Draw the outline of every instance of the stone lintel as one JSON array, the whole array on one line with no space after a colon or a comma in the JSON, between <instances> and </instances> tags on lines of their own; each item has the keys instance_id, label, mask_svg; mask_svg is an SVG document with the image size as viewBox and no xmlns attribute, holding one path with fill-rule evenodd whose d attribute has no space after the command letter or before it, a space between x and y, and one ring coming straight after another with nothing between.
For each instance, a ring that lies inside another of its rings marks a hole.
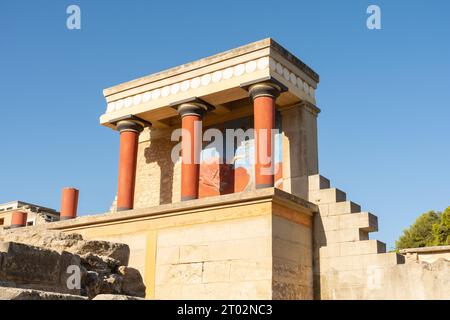
<instances>
[{"instance_id":1,"label":"stone lintel","mask_svg":"<svg viewBox=\"0 0 450 320\"><path fill-rule=\"evenodd\" d=\"M158 123L162 120L176 116L176 111L171 107L174 102L195 97L200 98L210 105L222 105L248 97L248 91L242 86L249 83L261 82L269 78L286 88L277 102L281 106L306 101L315 105L315 90L319 81L319 76L309 67L273 40L269 38L205 58L200 60L121 84L104 90L104 94L107 104L106 112L100 117L100 124L114 128L112 120L129 114L137 116L145 121Z\"/></svg>"}]
</instances>

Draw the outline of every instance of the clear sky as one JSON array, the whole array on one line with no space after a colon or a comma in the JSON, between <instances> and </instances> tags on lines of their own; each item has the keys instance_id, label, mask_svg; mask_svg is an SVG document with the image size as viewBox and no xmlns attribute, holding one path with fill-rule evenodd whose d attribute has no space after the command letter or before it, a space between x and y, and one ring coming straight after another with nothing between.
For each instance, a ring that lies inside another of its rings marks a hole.
<instances>
[{"instance_id":1,"label":"clear sky","mask_svg":"<svg viewBox=\"0 0 450 320\"><path fill-rule=\"evenodd\" d=\"M0 104L1 110L0 203L18 199L59 209L61 187L74 186L80 189L79 212L83 214L99 213L108 210L116 191L119 142L118 133L99 125L99 116L106 110L102 90L113 85L271 36L322 76L317 93L318 106L322 109L319 119L320 173L331 179L333 185L347 192L348 198L362 205L364 211L374 212L379 218L380 232L371 236L392 245L404 228L410 225L420 213L430 210L443 210L450 202L450 2L446 0L422 1L358 1L161 1L65 1L61 0L13 1L0 0ZM367 8L371 4L380 5L382 30L370 30L366 28ZM66 9L71 3L81 7L81 30L68 30Z\"/></svg>"}]
</instances>

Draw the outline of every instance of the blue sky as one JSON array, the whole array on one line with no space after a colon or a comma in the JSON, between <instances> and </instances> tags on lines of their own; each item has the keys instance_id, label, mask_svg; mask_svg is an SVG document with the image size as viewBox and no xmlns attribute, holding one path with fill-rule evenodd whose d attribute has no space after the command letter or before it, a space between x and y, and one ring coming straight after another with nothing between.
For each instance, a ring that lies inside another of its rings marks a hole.
<instances>
[{"instance_id":1,"label":"blue sky","mask_svg":"<svg viewBox=\"0 0 450 320\"><path fill-rule=\"evenodd\" d=\"M16 199L42 204L59 209L61 187L74 186L80 189L79 213L96 213L108 210L117 188L118 134L99 125L98 118L106 109L101 89L126 81L267 37L272 37L312 67L321 77L317 97L322 112L319 118L320 172L347 193L348 197L379 217L380 232L372 237L385 241L391 247L404 228L410 225L419 214L428 210L441 210L450 205L450 136L448 125L450 118L450 1L378 1L219 1L21 1L0 1L0 102L1 110L0 203ZM66 29L66 7L72 4L80 5L82 15L82 30ZM368 30L366 8L371 4L379 5L382 12L382 30Z\"/></svg>"}]
</instances>

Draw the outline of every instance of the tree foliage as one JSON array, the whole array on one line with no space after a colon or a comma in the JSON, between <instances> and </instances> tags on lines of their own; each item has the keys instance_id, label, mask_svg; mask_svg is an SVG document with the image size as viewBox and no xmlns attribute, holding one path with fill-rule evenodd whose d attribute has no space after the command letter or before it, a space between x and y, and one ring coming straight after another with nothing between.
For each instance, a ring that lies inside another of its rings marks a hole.
<instances>
[{"instance_id":1,"label":"tree foliage","mask_svg":"<svg viewBox=\"0 0 450 320\"><path fill-rule=\"evenodd\" d=\"M400 238L396 242L396 249L416 248L430 246L450 245L450 206L443 213L439 212L431 211L423 214L417 218L413 225L412 224L407 230L406 228Z\"/></svg>"},{"instance_id":2,"label":"tree foliage","mask_svg":"<svg viewBox=\"0 0 450 320\"><path fill-rule=\"evenodd\" d=\"M450 207L448 207L441 215L440 223L437 223L433 225L432 230L433 238L432 245L436 246L443 245L450 245Z\"/></svg>"},{"instance_id":3,"label":"tree foliage","mask_svg":"<svg viewBox=\"0 0 450 320\"><path fill-rule=\"evenodd\" d=\"M434 239L433 232L433 225L440 223L440 212L430 211L423 214L416 219L415 223L408 228L404 230L403 235L396 242L396 248L398 249L415 248L429 246L433 243Z\"/></svg>"}]
</instances>

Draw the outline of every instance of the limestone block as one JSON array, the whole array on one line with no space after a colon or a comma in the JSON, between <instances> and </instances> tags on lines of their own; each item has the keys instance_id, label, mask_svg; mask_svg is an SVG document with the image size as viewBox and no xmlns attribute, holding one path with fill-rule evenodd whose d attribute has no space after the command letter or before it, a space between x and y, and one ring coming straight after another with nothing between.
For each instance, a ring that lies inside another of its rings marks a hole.
<instances>
[{"instance_id":1,"label":"limestone block","mask_svg":"<svg viewBox=\"0 0 450 320\"><path fill-rule=\"evenodd\" d=\"M288 220L280 217L274 216L272 219L272 231L273 237L303 245L310 246L312 242L312 233L311 229L305 226Z\"/></svg>"},{"instance_id":2,"label":"limestone block","mask_svg":"<svg viewBox=\"0 0 450 320\"><path fill-rule=\"evenodd\" d=\"M329 188L331 189L324 189L312 191L309 192L309 201L319 205L320 204L326 204L339 202L344 201L346 201L346 194L342 191L338 189L334 188Z\"/></svg>"},{"instance_id":3,"label":"limestone block","mask_svg":"<svg viewBox=\"0 0 450 320\"><path fill-rule=\"evenodd\" d=\"M66 294L36 290L30 289L14 288L4 287L0 287L0 300L87 300L88 298L83 296Z\"/></svg>"},{"instance_id":4,"label":"limestone block","mask_svg":"<svg viewBox=\"0 0 450 320\"><path fill-rule=\"evenodd\" d=\"M332 243L350 242L357 241L369 240L368 232L355 228L351 229L342 229L323 232L317 235L317 238L321 239L320 245L328 245Z\"/></svg>"},{"instance_id":5,"label":"limestone block","mask_svg":"<svg viewBox=\"0 0 450 320\"><path fill-rule=\"evenodd\" d=\"M330 180L318 174L319 175L313 175L308 177L308 183L309 191L314 191L322 189L326 189L330 188Z\"/></svg>"},{"instance_id":6,"label":"limestone block","mask_svg":"<svg viewBox=\"0 0 450 320\"><path fill-rule=\"evenodd\" d=\"M320 248L320 256L324 258L333 257L358 255L371 254L386 253L386 244L377 240L367 240L365 241L348 242L332 244Z\"/></svg>"},{"instance_id":7,"label":"limestone block","mask_svg":"<svg viewBox=\"0 0 450 320\"><path fill-rule=\"evenodd\" d=\"M352 213L356 213L361 211L361 207L357 204L353 202L349 201L344 201L342 202L330 203L326 209L326 215L339 215ZM322 216L322 209L320 212ZM320 205L321 209L322 205Z\"/></svg>"},{"instance_id":8,"label":"limestone block","mask_svg":"<svg viewBox=\"0 0 450 320\"><path fill-rule=\"evenodd\" d=\"M328 258L333 257L338 257L342 255L341 252L341 243L330 243L325 246L321 246L319 249L320 259ZM351 244L356 243L360 243L358 242L347 242Z\"/></svg>"},{"instance_id":9,"label":"limestone block","mask_svg":"<svg viewBox=\"0 0 450 320\"><path fill-rule=\"evenodd\" d=\"M212 262L205 262L203 265L203 275L202 282L205 283L222 282L226 282L230 280L230 267L233 261L214 261ZM248 269L244 272L248 272L252 269Z\"/></svg>"},{"instance_id":10,"label":"limestone block","mask_svg":"<svg viewBox=\"0 0 450 320\"><path fill-rule=\"evenodd\" d=\"M204 229L204 238L207 242L211 242L222 241L231 240L231 235L230 237L231 231L230 232L231 227L231 223L229 222L221 222L217 223L211 223L205 228Z\"/></svg>"},{"instance_id":11,"label":"limestone block","mask_svg":"<svg viewBox=\"0 0 450 320\"><path fill-rule=\"evenodd\" d=\"M272 258L265 258L267 259L253 260L232 260L230 266L230 271L229 278L231 282L235 282L255 280L266 280L271 279L272 275Z\"/></svg>"},{"instance_id":12,"label":"limestone block","mask_svg":"<svg viewBox=\"0 0 450 320\"><path fill-rule=\"evenodd\" d=\"M311 287L313 286L313 271L311 265L303 265L295 263L284 259L274 258L273 265L273 280L276 281L288 283L293 283L304 286Z\"/></svg>"},{"instance_id":13,"label":"limestone block","mask_svg":"<svg viewBox=\"0 0 450 320\"><path fill-rule=\"evenodd\" d=\"M243 239L239 240L233 240L210 243L208 246L208 251L207 258L209 261L224 260L235 260L256 259L270 257L272 251L271 238L264 238Z\"/></svg>"},{"instance_id":14,"label":"limestone block","mask_svg":"<svg viewBox=\"0 0 450 320\"><path fill-rule=\"evenodd\" d=\"M204 241L204 232L205 226L201 225L195 225L187 227L179 228L173 228L159 231L158 234L158 240L157 238L158 247L170 247L184 245L193 245L202 244Z\"/></svg>"},{"instance_id":15,"label":"limestone block","mask_svg":"<svg viewBox=\"0 0 450 320\"><path fill-rule=\"evenodd\" d=\"M312 264L312 249L310 246L306 246L292 242L277 238L273 238L273 257L285 259L299 264L311 266Z\"/></svg>"},{"instance_id":16,"label":"limestone block","mask_svg":"<svg viewBox=\"0 0 450 320\"><path fill-rule=\"evenodd\" d=\"M156 268L155 282L157 286L170 285L194 284L198 283L202 283L202 275L203 263L185 263L187 264L167 265L161 265Z\"/></svg>"},{"instance_id":17,"label":"limestone block","mask_svg":"<svg viewBox=\"0 0 450 320\"><path fill-rule=\"evenodd\" d=\"M158 265L171 264L175 264L179 263L180 259L180 249L177 245L172 247L162 247L158 248L157 252L156 263Z\"/></svg>"},{"instance_id":18,"label":"limestone block","mask_svg":"<svg viewBox=\"0 0 450 320\"><path fill-rule=\"evenodd\" d=\"M362 269L370 267L380 267L393 266L399 264L404 263L404 257L396 253L384 253L380 254L368 254L353 256L344 256L325 258L320 259L320 272L327 272L331 270L344 271Z\"/></svg>"},{"instance_id":19,"label":"limestone block","mask_svg":"<svg viewBox=\"0 0 450 320\"><path fill-rule=\"evenodd\" d=\"M378 230L378 224L377 217L372 214L367 212L355 214L349 214L334 216L321 217L321 223L323 227L323 230L328 231L338 230L345 229L360 229L367 232L373 232Z\"/></svg>"},{"instance_id":20,"label":"limestone block","mask_svg":"<svg viewBox=\"0 0 450 320\"><path fill-rule=\"evenodd\" d=\"M263 280L259 281L251 281L235 282L231 284L229 291L229 299L238 300L266 300L272 298L272 280Z\"/></svg>"},{"instance_id":21,"label":"limestone block","mask_svg":"<svg viewBox=\"0 0 450 320\"><path fill-rule=\"evenodd\" d=\"M304 286L294 283L289 283L277 281L273 281L273 292L272 299L275 300L313 300L313 288L308 286Z\"/></svg>"},{"instance_id":22,"label":"limestone block","mask_svg":"<svg viewBox=\"0 0 450 320\"><path fill-rule=\"evenodd\" d=\"M55 251L13 242L2 243L1 251L6 253L3 256L3 262L0 271L0 279L12 281L19 283L40 284L43 286L54 285L55 289L60 286L59 280L60 278L60 263L61 255Z\"/></svg>"},{"instance_id":23,"label":"limestone block","mask_svg":"<svg viewBox=\"0 0 450 320\"><path fill-rule=\"evenodd\" d=\"M184 246L180 246L179 251L180 253L179 258L179 262L181 263L185 263L202 262L206 260L207 260L208 254L208 246L206 245L188 245Z\"/></svg>"},{"instance_id":24,"label":"limestone block","mask_svg":"<svg viewBox=\"0 0 450 320\"><path fill-rule=\"evenodd\" d=\"M250 238L265 237L269 236L271 232L271 221L270 216L261 217L248 219L243 219L236 221L230 222L230 239L237 239Z\"/></svg>"},{"instance_id":25,"label":"limestone block","mask_svg":"<svg viewBox=\"0 0 450 320\"><path fill-rule=\"evenodd\" d=\"M139 297L123 295L111 294L100 294L95 297L91 300L146 300L143 298L139 298Z\"/></svg>"},{"instance_id":26,"label":"limestone block","mask_svg":"<svg viewBox=\"0 0 450 320\"><path fill-rule=\"evenodd\" d=\"M65 233L55 230L46 230L44 225L39 227L27 228L22 228L5 231L0 233L0 241L21 243L37 247L42 247L53 250L60 253L64 251L79 255L84 255L88 253L100 256L111 258L117 260L122 265L127 265L129 260L130 250L127 244L100 240L84 240L80 234L72 233Z\"/></svg>"},{"instance_id":27,"label":"limestone block","mask_svg":"<svg viewBox=\"0 0 450 320\"><path fill-rule=\"evenodd\" d=\"M172 300L180 300L182 296L182 290L183 286L181 284L171 285L167 284L164 284L160 285L156 285L155 288L155 299Z\"/></svg>"}]
</instances>

